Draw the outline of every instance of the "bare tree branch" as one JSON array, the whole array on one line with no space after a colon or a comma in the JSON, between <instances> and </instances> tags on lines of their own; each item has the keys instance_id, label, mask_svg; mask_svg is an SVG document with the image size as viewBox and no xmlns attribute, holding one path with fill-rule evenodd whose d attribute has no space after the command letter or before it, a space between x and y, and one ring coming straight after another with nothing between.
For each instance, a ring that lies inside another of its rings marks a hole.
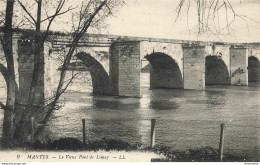
<instances>
[{"instance_id":1,"label":"bare tree branch","mask_svg":"<svg viewBox=\"0 0 260 165\"><path fill-rule=\"evenodd\" d=\"M89 18L87 18L82 15L80 18L79 22L83 21L82 24L82 26L78 26L78 27L73 36L72 46L67 53L61 69L61 74L59 82L53 102L50 103L45 116L41 122L43 125L43 127L39 127L35 133L35 136L37 136L41 131L44 127L44 125L49 119L56 105L57 101L61 95L67 88L71 82L72 80L68 81L70 82L64 86L64 81L66 74L66 70L69 64L73 54L77 46L79 41L85 32L87 31L94 19L103 7L104 6L106 5L107 1L108 0L104 0L99 4L97 8L94 8L94 12L92 14L91 13ZM86 10L82 10L80 11L86 12ZM91 5L87 5L86 8L87 8ZM88 3L93 2L95 1L91 1ZM81 24L80 22L79 25Z\"/></svg>"},{"instance_id":2,"label":"bare tree branch","mask_svg":"<svg viewBox=\"0 0 260 165\"><path fill-rule=\"evenodd\" d=\"M31 21L28 17L25 16L25 19L29 21L31 24L35 26L36 25L35 22Z\"/></svg>"},{"instance_id":3,"label":"bare tree branch","mask_svg":"<svg viewBox=\"0 0 260 165\"><path fill-rule=\"evenodd\" d=\"M58 7L57 9L55 13L56 14L54 14L51 16L46 16L48 17L44 19L40 22L44 22L44 21L52 19L52 18L66 13L70 11L75 9L76 8L69 7L68 9L62 12L61 13L59 9L58 11ZM60 9L64 6L62 5Z\"/></svg>"},{"instance_id":4,"label":"bare tree branch","mask_svg":"<svg viewBox=\"0 0 260 165\"><path fill-rule=\"evenodd\" d=\"M0 101L0 108L4 110L6 110L6 106Z\"/></svg>"},{"instance_id":5,"label":"bare tree branch","mask_svg":"<svg viewBox=\"0 0 260 165\"><path fill-rule=\"evenodd\" d=\"M20 0L17 0L19 4L20 4L23 9L28 15L32 20L36 26L36 21L32 15L31 14L26 8L23 4L23 3L20 2ZM37 0L36 2L38 3Z\"/></svg>"},{"instance_id":6,"label":"bare tree branch","mask_svg":"<svg viewBox=\"0 0 260 165\"><path fill-rule=\"evenodd\" d=\"M230 34L233 30L232 28L232 24L239 18L243 20L246 24L249 30L247 20L251 20L250 19L243 15L238 14L233 7L229 0L198 0L194 0L194 2L191 0L179 0L179 3L177 9L177 15L175 19L175 23L179 17L180 18L181 13L184 9L185 7L184 3L185 3L189 6L186 8L187 12L187 25L189 21L189 17L190 3L193 2L195 6L196 4L197 16L197 22L198 34L210 32L210 33L214 33L217 35L226 35ZM225 22L221 21L224 19L219 16L220 13L223 13ZM232 13L232 15L229 14Z\"/></svg>"},{"instance_id":7,"label":"bare tree branch","mask_svg":"<svg viewBox=\"0 0 260 165\"><path fill-rule=\"evenodd\" d=\"M81 73L77 73L73 75L72 78L68 79L70 80L65 81L65 82L69 81L68 82L62 90L61 93L62 94L66 91L68 87L72 82L76 76L80 74Z\"/></svg>"},{"instance_id":8,"label":"bare tree branch","mask_svg":"<svg viewBox=\"0 0 260 165\"><path fill-rule=\"evenodd\" d=\"M63 7L65 2L67 1L65 0L60 0L57 8L56 9L55 14L51 15L53 16L48 17L40 22L44 22L45 20L49 20L49 22L47 26L47 28L44 35L43 39L43 43L45 41L48 35L50 28L51 25L54 19L58 16L66 13L74 9L74 8L69 7L68 9L62 12L60 12Z\"/></svg>"},{"instance_id":9,"label":"bare tree branch","mask_svg":"<svg viewBox=\"0 0 260 165\"><path fill-rule=\"evenodd\" d=\"M175 21L176 22L179 17L181 13L182 7L183 9L183 5L185 1L186 0L181 0L177 8L177 15ZM189 0L189 2L190 2L190 1ZM188 9L188 11L189 11L189 10ZM187 15L188 15L188 14L187 13Z\"/></svg>"}]
</instances>

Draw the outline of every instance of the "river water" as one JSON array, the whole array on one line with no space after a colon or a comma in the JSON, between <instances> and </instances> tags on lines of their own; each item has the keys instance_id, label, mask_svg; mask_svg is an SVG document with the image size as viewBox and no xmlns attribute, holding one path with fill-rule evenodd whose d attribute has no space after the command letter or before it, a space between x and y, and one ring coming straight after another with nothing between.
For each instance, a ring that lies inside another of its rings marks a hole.
<instances>
[{"instance_id":1,"label":"river water","mask_svg":"<svg viewBox=\"0 0 260 165\"><path fill-rule=\"evenodd\" d=\"M94 140L103 138L103 137L123 140L133 144L136 143L142 143L147 146L149 146L151 118L156 118L156 143L167 145L175 149L182 150L193 148L209 146L217 148L219 144L220 124L224 122L226 127L225 132L224 152L233 154L246 156L253 160L259 160L260 147L260 121L260 86L245 87L239 86L207 86L205 91L184 90L172 89L163 89L149 90L149 73L141 73L141 80L142 83L141 88L142 98L132 98L104 96L92 96L90 92L82 93L67 93L63 96L66 101L65 106L60 110L55 112L51 127L53 134L50 136L57 137L63 137L68 136L82 139L82 123L81 119L86 119L86 128L87 140Z\"/></svg>"},{"instance_id":2,"label":"river water","mask_svg":"<svg viewBox=\"0 0 260 165\"><path fill-rule=\"evenodd\" d=\"M149 73L141 73L141 84L142 98L134 98L103 96L91 96L92 89L89 86L89 91L83 93L73 92L65 93L62 100L67 100L63 107L55 112L49 126L51 130L50 138L55 139L61 137L74 137L82 140L82 119L86 119L86 132L87 140L96 140L104 137L118 139L126 141L132 144L139 143L149 146L151 118L156 118L156 143L166 145L172 147L177 150L185 150L200 147L211 146L217 149L219 144L220 124L225 122L225 132L224 153L229 153L237 155L247 156L253 161L259 161L260 147L260 121L260 89L259 85L246 87L238 86L207 86L204 91L169 89L163 89L149 90Z\"/></svg>"}]
</instances>

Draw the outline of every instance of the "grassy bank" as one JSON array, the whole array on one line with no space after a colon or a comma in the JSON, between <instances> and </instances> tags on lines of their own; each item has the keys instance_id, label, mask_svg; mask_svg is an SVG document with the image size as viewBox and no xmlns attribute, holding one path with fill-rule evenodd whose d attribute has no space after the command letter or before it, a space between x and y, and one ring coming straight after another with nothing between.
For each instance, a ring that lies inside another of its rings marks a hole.
<instances>
[{"instance_id":1,"label":"grassy bank","mask_svg":"<svg viewBox=\"0 0 260 165\"><path fill-rule=\"evenodd\" d=\"M219 161L219 156L218 150L208 146L206 147L194 149L190 149L186 151L182 151L176 150L170 147L162 145L157 145L153 148L146 148L141 146L143 145L139 143L135 144L130 144L126 142L120 140L110 139L106 139L104 138L100 140L92 141L88 141L85 145L77 139L73 138L63 138L45 143L38 141L34 143L35 144L28 149L31 150L41 151L43 150L52 151L62 151L66 150L71 151L95 151L102 150L109 151L114 150L121 151L119 150L126 151L147 151L156 153L165 156L165 159L154 159L151 161L174 162L215 162ZM238 162L247 161L247 157L236 156L229 154L224 154L223 161L230 162Z\"/></svg>"}]
</instances>

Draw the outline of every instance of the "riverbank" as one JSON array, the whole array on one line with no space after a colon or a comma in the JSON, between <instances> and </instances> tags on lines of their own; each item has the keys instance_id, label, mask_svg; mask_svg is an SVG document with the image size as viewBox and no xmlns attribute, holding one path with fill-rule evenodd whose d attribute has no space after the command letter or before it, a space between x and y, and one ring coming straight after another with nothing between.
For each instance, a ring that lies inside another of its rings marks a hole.
<instances>
[{"instance_id":1,"label":"riverbank","mask_svg":"<svg viewBox=\"0 0 260 165\"><path fill-rule=\"evenodd\" d=\"M19 155L23 155L24 158L31 160L37 160L41 157L38 155L46 155L41 158L47 157L52 160L60 155L64 161L74 159L78 161L120 161L136 161L169 162L219 162L219 155L218 150L208 146L195 149L191 149L184 151L176 150L170 147L162 145L157 145L153 148L149 148L140 143L134 144L130 144L126 142L120 140L112 139L104 139L93 141L89 141L84 145L80 140L73 138L61 138L53 141L46 142L46 143L37 141L33 145L21 150L21 154L18 152ZM228 154L224 154L223 161L228 162L244 162L249 160L245 157L237 156ZM62 160L56 159L60 161Z\"/></svg>"}]
</instances>

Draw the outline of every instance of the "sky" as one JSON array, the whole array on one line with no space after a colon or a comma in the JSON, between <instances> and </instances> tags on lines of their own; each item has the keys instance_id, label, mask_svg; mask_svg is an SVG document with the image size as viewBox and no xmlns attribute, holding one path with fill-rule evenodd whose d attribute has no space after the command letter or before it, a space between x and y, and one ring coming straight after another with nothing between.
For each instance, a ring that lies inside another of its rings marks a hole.
<instances>
[{"instance_id":1,"label":"sky","mask_svg":"<svg viewBox=\"0 0 260 165\"><path fill-rule=\"evenodd\" d=\"M179 39L206 40L229 41L236 42L260 42L260 0L229 0L237 14L248 16L246 17L250 18L246 21L237 17L236 21L231 25L232 29L229 35L218 35L216 36L207 34L198 37L197 33L192 31L197 24L197 15L194 10L191 9L190 11L188 23L186 17L186 11L181 15L181 19L175 20L177 14L176 9L179 2L178 0L128 0L125 6L120 9L116 16L108 19L109 26L107 31L112 34L135 36L149 37L162 38ZM219 17L223 18L226 16L220 13ZM193 8L196 7L193 3Z\"/></svg>"},{"instance_id":2,"label":"sky","mask_svg":"<svg viewBox=\"0 0 260 165\"><path fill-rule=\"evenodd\" d=\"M178 20L176 20L177 13L176 10L180 0L125 0L125 5L119 8L117 12L115 12L113 17L109 17L106 21L108 25L107 28L102 30L101 33L108 34L131 36L162 38L174 39L214 41L246 42L260 42L260 0L229 0L237 14L242 15L247 17L246 21L238 17L236 19L231 25L231 29L228 35L217 35L214 33L216 32L198 35L197 30L197 20L196 3L192 0L185 0L186 2L190 1L191 4L187 20L187 13L185 9L187 8L187 3L184 4L184 9ZM214 19L219 24L225 25L226 21L225 9L222 7L217 16L219 17ZM63 25L58 21L52 25L51 29L57 31L70 31L69 28L66 24ZM69 3L65 7L69 5L76 6L80 4L82 0L68 0ZM71 21L71 16L70 13L61 16L57 19ZM232 13L228 12L228 18L232 19ZM4 5L0 5L0 9L4 9ZM92 33L96 33L96 31L88 31ZM1 3L5 1L0 0ZM211 0L207 0L209 3ZM220 0L221 3L224 0Z\"/></svg>"}]
</instances>

